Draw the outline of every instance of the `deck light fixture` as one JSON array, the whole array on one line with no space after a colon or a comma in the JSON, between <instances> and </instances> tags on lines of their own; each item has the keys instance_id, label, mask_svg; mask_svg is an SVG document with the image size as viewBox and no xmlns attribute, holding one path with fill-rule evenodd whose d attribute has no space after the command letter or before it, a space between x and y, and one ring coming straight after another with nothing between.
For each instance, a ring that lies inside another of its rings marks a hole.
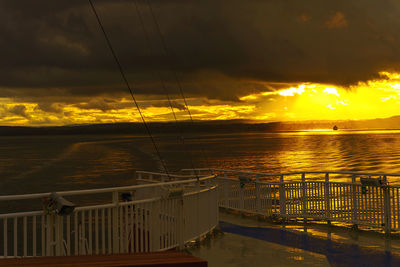
<instances>
[{"instance_id":1,"label":"deck light fixture","mask_svg":"<svg viewBox=\"0 0 400 267\"><path fill-rule=\"evenodd\" d=\"M44 202L44 210L49 214L54 213L61 216L68 215L70 215L74 210L76 206L75 204L67 200L60 195L54 192L52 193L51 193L50 197L45 199Z\"/></svg>"}]
</instances>

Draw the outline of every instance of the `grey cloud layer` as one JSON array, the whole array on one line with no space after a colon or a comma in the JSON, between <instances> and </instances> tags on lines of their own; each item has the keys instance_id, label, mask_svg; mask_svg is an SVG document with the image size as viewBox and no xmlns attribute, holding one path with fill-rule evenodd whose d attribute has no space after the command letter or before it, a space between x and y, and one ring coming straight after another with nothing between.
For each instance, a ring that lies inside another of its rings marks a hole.
<instances>
[{"instance_id":1,"label":"grey cloud layer","mask_svg":"<svg viewBox=\"0 0 400 267\"><path fill-rule=\"evenodd\" d=\"M394 0L378 1L374 0L356 1L349 0L327 1L314 0L306 1L289 0L281 1L238 1L152 0L152 4L169 48L178 60L172 64L164 55L161 43L145 2L138 1L148 31L154 44L151 53L143 33L132 1L94 1L100 15L130 80L136 82L138 95L160 95L164 93L153 71L160 71L172 95L179 94L169 71L171 65L181 74L186 94L235 101L240 96L251 93L276 89L261 82L274 82L287 83L301 81L321 82L345 85L374 78L380 70L400 70L400 15L400 2ZM126 92L94 17L86 1L1 0L0 8L0 97L79 96L110 95L122 95Z\"/></svg>"}]
</instances>

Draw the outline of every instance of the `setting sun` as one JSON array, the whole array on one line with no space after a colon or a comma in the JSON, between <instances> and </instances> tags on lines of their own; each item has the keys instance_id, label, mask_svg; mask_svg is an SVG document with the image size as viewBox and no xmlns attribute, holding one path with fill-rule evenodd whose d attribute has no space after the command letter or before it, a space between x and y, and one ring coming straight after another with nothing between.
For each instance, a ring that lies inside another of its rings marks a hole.
<instances>
[{"instance_id":1,"label":"setting sun","mask_svg":"<svg viewBox=\"0 0 400 267\"><path fill-rule=\"evenodd\" d=\"M292 120L354 120L382 118L399 115L398 109L400 89L400 75L396 73L380 72L382 78L365 82L361 82L347 88L324 84L303 83L293 87L273 92L268 92L241 97L242 102L257 103L258 109L261 113L261 107L268 110L268 114L263 118L267 120L279 120L283 121ZM259 120L263 117L259 115Z\"/></svg>"}]
</instances>

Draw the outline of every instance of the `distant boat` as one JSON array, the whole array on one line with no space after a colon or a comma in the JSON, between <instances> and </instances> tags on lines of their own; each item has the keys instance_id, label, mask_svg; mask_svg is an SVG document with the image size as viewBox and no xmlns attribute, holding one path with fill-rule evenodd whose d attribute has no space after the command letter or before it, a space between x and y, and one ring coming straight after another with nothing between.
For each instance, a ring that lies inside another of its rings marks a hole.
<instances>
[{"instance_id":1,"label":"distant boat","mask_svg":"<svg viewBox=\"0 0 400 267\"><path fill-rule=\"evenodd\" d=\"M338 127L335 125L333 128L333 130L338 130Z\"/></svg>"}]
</instances>

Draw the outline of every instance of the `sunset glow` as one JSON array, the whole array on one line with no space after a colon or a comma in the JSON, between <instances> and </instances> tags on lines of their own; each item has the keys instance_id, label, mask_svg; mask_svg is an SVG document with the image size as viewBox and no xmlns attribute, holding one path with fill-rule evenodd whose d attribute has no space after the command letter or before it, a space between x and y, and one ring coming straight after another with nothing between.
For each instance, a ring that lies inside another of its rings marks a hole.
<instances>
[{"instance_id":1,"label":"sunset glow","mask_svg":"<svg viewBox=\"0 0 400 267\"><path fill-rule=\"evenodd\" d=\"M345 88L327 84L309 83L303 83L279 90L263 92L242 96L239 102L193 98L188 99L189 107L195 120L218 120L241 119L257 120L262 122L273 121L331 120L356 120L380 118L384 118L400 114L398 107L400 100L400 74L396 73L380 72L382 78L365 82L361 82L356 85ZM72 104L66 103L53 103L52 110L43 109L38 103L28 102L19 102L9 98L0 98L0 124L5 125L58 125L92 123L140 122L137 111L129 98L109 99L98 98ZM138 101L145 117L149 121L173 121L171 110L165 101L164 106L152 106L152 99ZM188 120L189 117L186 110L173 108L179 120Z\"/></svg>"},{"instance_id":2,"label":"sunset glow","mask_svg":"<svg viewBox=\"0 0 400 267\"><path fill-rule=\"evenodd\" d=\"M380 75L385 78L370 81L345 88L331 85L306 83L298 85L298 87L286 89L267 94L263 93L244 97L240 99L249 103L257 103L269 111L263 119L269 120L273 119L285 121L290 120L355 120L381 118L391 117L400 114L398 109L400 92L400 75L395 73L380 72ZM257 118L262 120L262 115ZM261 107L257 109L261 112Z\"/></svg>"}]
</instances>

